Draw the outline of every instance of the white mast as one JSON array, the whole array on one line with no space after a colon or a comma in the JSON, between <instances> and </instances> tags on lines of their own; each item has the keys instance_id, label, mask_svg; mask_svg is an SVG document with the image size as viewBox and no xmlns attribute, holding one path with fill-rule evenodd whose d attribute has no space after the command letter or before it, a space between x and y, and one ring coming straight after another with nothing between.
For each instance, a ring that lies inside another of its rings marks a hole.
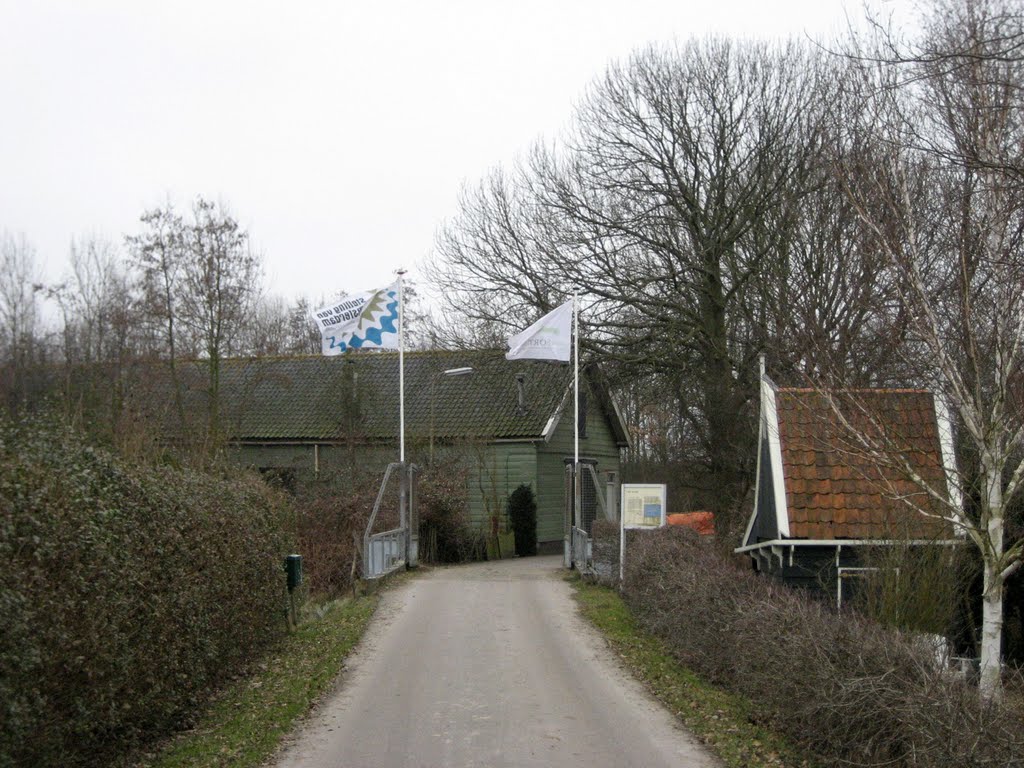
<instances>
[{"instance_id":1,"label":"white mast","mask_svg":"<svg viewBox=\"0 0 1024 768\"><path fill-rule=\"evenodd\" d=\"M579 419L580 415L579 400L579 343L578 312L578 289L574 289L573 298L574 384L574 508L574 526L582 527L581 510L581 480L579 472Z\"/></svg>"},{"instance_id":2,"label":"white mast","mask_svg":"<svg viewBox=\"0 0 1024 768\"><path fill-rule=\"evenodd\" d=\"M573 315L574 365L574 399L575 403L574 440L574 462L578 465L579 459L579 349L578 334L579 336L578 321L578 294L574 290L573 299Z\"/></svg>"},{"instance_id":3,"label":"white mast","mask_svg":"<svg viewBox=\"0 0 1024 768\"><path fill-rule=\"evenodd\" d=\"M399 290L399 305L398 309L399 329L399 363L400 369L399 373L400 393L400 462L405 463L405 426L404 403L404 281L403 276L407 272L403 269L397 269Z\"/></svg>"}]
</instances>

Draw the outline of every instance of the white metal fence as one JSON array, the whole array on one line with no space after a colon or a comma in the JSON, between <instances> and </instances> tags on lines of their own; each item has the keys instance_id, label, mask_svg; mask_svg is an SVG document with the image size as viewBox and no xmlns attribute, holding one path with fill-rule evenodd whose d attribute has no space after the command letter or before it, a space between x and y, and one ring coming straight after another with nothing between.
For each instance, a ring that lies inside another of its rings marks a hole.
<instances>
[{"instance_id":1,"label":"white metal fence","mask_svg":"<svg viewBox=\"0 0 1024 768\"><path fill-rule=\"evenodd\" d=\"M375 579L406 565L416 566L418 558L418 518L416 512L415 477L416 465L397 462L388 465L363 537L363 575L365 579ZM373 534L373 529L386 494L390 480L397 469L399 473L399 527Z\"/></svg>"},{"instance_id":2,"label":"white metal fence","mask_svg":"<svg viewBox=\"0 0 1024 768\"><path fill-rule=\"evenodd\" d=\"M405 565L406 561L406 528L399 528L370 535L364 545L364 571L366 578L375 578Z\"/></svg>"},{"instance_id":3,"label":"white metal fence","mask_svg":"<svg viewBox=\"0 0 1024 768\"><path fill-rule=\"evenodd\" d=\"M591 570L593 561L592 550L592 540L586 530L573 526L572 529L572 562L580 573L587 573Z\"/></svg>"}]
</instances>

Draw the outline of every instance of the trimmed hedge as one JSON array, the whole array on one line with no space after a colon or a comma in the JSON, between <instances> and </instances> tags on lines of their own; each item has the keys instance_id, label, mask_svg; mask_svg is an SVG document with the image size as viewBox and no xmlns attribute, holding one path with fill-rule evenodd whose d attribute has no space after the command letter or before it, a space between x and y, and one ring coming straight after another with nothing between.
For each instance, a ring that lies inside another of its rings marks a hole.
<instances>
[{"instance_id":1,"label":"trimmed hedge","mask_svg":"<svg viewBox=\"0 0 1024 768\"><path fill-rule=\"evenodd\" d=\"M1020 766L1024 748L1024 715L1012 706L980 705L977 690L939 667L926 643L871 622L851 612L839 614L828 605L763 576L737 568L689 530L673 527L630 537L623 593L631 608L646 628L666 640L675 656L701 676L749 699L758 719L821 756L829 764L907 766L935 768L969 768L973 766Z\"/></svg>"},{"instance_id":2,"label":"trimmed hedge","mask_svg":"<svg viewBox=\"0 0 1024 768\"><path fill-rule=\"evenodd\" d=\"M228 480L192 471L134 466L54 425L26 424L16 426L0 420L0 684L0 765L105 765L113 755L182 724L213 688L242 667L283 632L285 591L280 558L288 550L282 501L258 479Z\"/></svg>"}]
</instances>

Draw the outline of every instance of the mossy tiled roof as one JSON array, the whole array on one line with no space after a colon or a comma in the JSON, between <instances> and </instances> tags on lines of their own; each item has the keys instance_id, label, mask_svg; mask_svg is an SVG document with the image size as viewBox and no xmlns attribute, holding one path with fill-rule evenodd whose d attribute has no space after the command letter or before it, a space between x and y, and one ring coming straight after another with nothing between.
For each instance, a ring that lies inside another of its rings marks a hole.
<instances>
[{"instance_id":1,"label":"mossy tiled roof","mask_svg":"<svg viewBox=\"0 0 1024 768\"><path fill-rule=\"evenodd\" d=\"M224 360L221 364L221 413L228 436L237 441L331 441L352 435L360 439L397 439L399 412L399 366L397 353L361 352L335 357L298 357ZM541 437L572 385L572 369L568 365L543 361L507 361L501 351L435 351L405 353L406 439L432 435L436 438L533 439ZM192 397L197 407L204 394L205 365L193 364L190 374ZM519 408L516 374L524 374L524 408ZM469 375L448 376L443 372L460 368L473 368ZM571 401L565 410L571 419Z\"/></svg>"}]
</instances>

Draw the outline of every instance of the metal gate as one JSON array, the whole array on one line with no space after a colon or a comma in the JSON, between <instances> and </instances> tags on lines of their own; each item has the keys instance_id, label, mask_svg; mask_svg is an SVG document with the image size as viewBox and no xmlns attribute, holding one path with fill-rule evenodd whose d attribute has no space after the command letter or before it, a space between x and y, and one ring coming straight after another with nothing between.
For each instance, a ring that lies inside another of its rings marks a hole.
<instances>
[{"instance_id":1,"label":"metal gate","mask_svg":"<svg viewBox=\"0 0 1024 768\"><path fill-rule=\"evenodd\" d=\"M414 567L418 564L418 519L416 493L416 475L419 468L412 464L396 462L388 465L363 537L363 575L365 579L378 578L403 566ZM396 470L399 483L398 516L399 527L375 533L373 529L384 502L390 481Z\"/></svg>"},{"instance_id":2,"label":"metal gate","mask_svg":"<svg viewBox=\"0 0 1024 768\"><path fill-rule=\"evenodd\" d=\"M566 459L564 529L567 533L565 565L586 573L592 570L593 557L592 552L592 534L594 521L600 516L611 520L596 470L597 461L590 459L581 459L575 473L572 459ZM579 482L579 508L576 504L576 482Z\"/></svg>"}]
</instances>

